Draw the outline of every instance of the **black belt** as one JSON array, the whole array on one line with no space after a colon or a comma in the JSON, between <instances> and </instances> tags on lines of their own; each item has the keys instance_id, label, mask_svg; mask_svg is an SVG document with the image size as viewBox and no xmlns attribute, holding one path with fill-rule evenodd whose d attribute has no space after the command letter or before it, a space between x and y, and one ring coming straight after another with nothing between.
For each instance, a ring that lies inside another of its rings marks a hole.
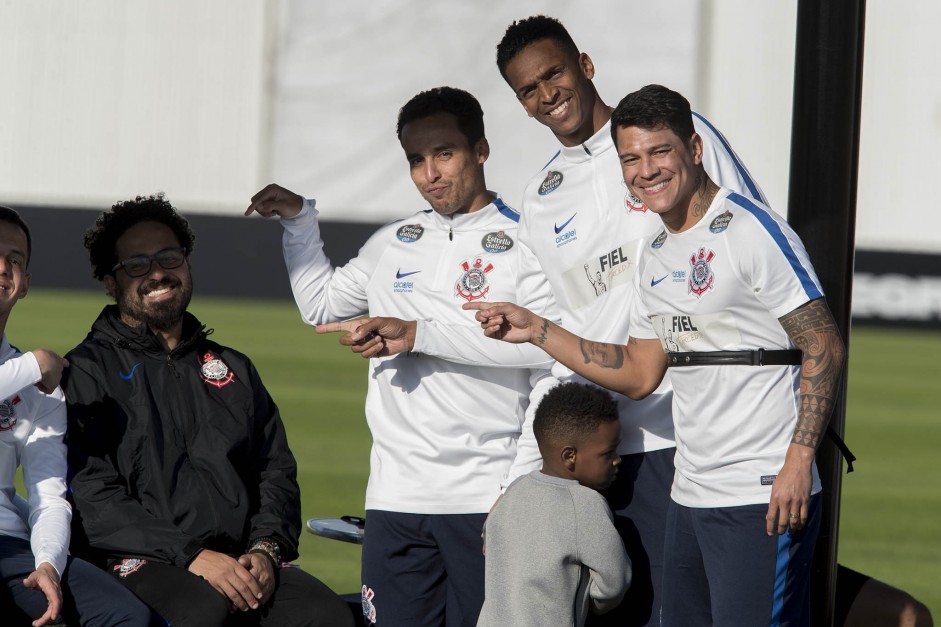
<instances>
[{"instance_id":1,"label":"black belt","mask_svg":"<svg viewBox=\"0 0 941 627\"><path fill-rule=\"evenodd\" d=\"M714 351L692 352L675 352L667 353L669 367L676 367L706 365L741 365L758 366L781 365L802 365L802 351L797 349L785 350L769 350L759 349L754 351ZM826 432L843 455L847 462L847 472L853 472L853 463L856 458L833 428L828 425Z\"/></svg>"},{"instance_id":2,"label":"black belt","mask_svg":"<svg viewBox=\"0 0 941 627\"><path fill-rule=\"evenodd\" d=\"M667 353L668 361L668 367L674 367L708 365L739 365L760 366L783 365L802 365L802 351L797 349L785 350L771 350L759 349L752 351L715 351L693 352L675 352Z\"/></svg>"}]
</instances>

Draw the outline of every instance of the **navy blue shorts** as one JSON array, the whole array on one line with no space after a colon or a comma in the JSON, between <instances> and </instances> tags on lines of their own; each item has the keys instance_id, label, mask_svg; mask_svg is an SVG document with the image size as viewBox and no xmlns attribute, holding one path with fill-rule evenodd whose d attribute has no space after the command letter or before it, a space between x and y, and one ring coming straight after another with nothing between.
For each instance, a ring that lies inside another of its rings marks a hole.
<instances>
[{"instance_id":1,"label":"navy blue shorts","mask_svg":"<svg viewBox=\"0 0 941 627\"><path fill-rule=\"evenodd\" d=\"M484 598L484 563L481 534L486 514L412 514L368 509L362 561L363 609L366 624L384 627L406 627L475 626Z\"/></svg>"},{"instance_id":2,"label":"navy blue shorts","mask_svg":"<svg viewBox=\"0 0 941 627\"><path fill-rule=\"evenodd\" d=\"M793 626L809 624L809 593L814 547L820 524L820 494L811 497L806 527L797 532L768 536L766 530L767 504L717 508L689 508L671 502L666 531L665 559L663 587L662 625L666 627L729 626Z\"/></svg>"},{"instance_id":3,"label":"navy blue shorts","mask_svg":"<svg viewBox=\"0 0 941 627\"><path fill-rule=\"evenodd\" d=\"M634 627L659 624L664 542L667 512L671 502L670 494L674 473L675 447L665 449L623 456L616 482L602 492L614 514L616 526L631 560L633 575L631 586L618 608L603 615L590 615L586 624L590 627Z\"/></svg>"},{"instance_id":4,"label":"navy blue shorts","mask_svg":"<svg viewBox=\"0 0 941 627\"><path fill-rule=\"evenodd\" d=\"M108 574L87 562L70 556L61 578L63 601L61 614L69 625L87 625L101 627L120 625L130 627L147 627L152 619L150 610L132 594L110 578ZM47 611L48 603L42 591L25 587L22 582L35 568L35 559L28 541L0 534L0 613L4 625L28 625Z\"/></svg>"}]
</instances>

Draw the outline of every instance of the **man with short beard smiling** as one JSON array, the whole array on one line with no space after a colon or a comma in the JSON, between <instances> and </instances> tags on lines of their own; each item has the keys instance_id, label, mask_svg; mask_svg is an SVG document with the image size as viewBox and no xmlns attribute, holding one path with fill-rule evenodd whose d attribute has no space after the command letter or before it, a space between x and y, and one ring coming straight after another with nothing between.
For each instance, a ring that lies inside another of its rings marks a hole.
<instances>
[{"instance_id":1,"label":"man with short beard smiling","mask_svg":"<svg viewBox=\"0 0 941 627\"><path fill-rule=\"evenodd\" d=\"M117 304L105 306L85 341L68 354L72 370L63 385L68 403L68 441L72 496L75 508L72 550L106 565L106 570L173 625L284 625L352 625L352 615L344 603L320 581L296 568L280 568L296 557L301 521L295 459L289 449L280 416L250 360L239 352L208 340L206 328L187 309L193 292L189 260L195 238L188 224L161 195L120 202L100 215L85 237L94 273Z\"/></svg>"}]
</instances>

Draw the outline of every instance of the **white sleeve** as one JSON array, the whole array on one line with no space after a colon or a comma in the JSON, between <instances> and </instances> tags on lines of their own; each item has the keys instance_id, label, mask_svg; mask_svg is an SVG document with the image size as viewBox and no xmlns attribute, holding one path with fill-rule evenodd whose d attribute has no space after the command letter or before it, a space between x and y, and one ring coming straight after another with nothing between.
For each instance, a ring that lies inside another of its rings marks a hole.
<instances>
[{"instance_id":1,"label":"white sleeve","mask_svg":"<svg viewBox=\"0 0 941 627\"><path fill-rule=\"evenodd\" d=\"M40 381L42 376L38 361L33 353L29 352L10 359L0 365L0 399L5 399L11 397L21 390Z\"/></svg>"},{"instance_id":2,"label":"white sleeve","mask_svg":"<svg viewBox=\"0 0 941 627\"><path fill-rule=\"evenodd\" d=\"M756 213L764 219L743 220L736 225L735 256L737 270L756 297L768 310L773 317L780 318L810 301L823 297L822 288L802 241L788 224L782 219L777 219L769 213Z\"/></svg>"},{"instance_id":3,"label":"white sleeve","mask_svg":"<svg viewBox=\"0 0 941 627\"><path fill-rule=\"evenodd\" d=\"M543 396L559 382L553 375L550 370L542 369L533 372L530 378L531 389L529 399L529 403L525 411L524 422L521 428L521 433L517 441L516 455L507 473L507 477L501 485L501 492L505 492L508 486L519 477L541 468L542 464L542 459L533 430L533 423L536 409Z\"/></svg>"},{"instance_id":4,"label":"white sleeve","mask_svg":"<svg viewBox=\"0 0 941 627\"><path fill-rule=\"evenodd\" d=\"M416 327L416 335L413 351L460 364L515 368L549 368L556 362L542 350L531 344L512 344L486 337L480 328L443 324L435 320L418 320ZM552 289L533 254L525 245L517 241L513 252L515 256L513 260L518 266L516 298L518 304L555 322L560 320Z\"/></svg>"},{"instance_id":5,"label":"white sleeve","mask_svg":"<svg viewBox=\"0 0 941 627\"><path fill-rule=\"evenodd\" d=\"M284 257L296 303L305 322L312 325L353 318L368 311L366 287L376 261L363 254L368 245L363 247L359 256L341 268L334 269L324 252L314 200L305 200L301 212L293 218L281 220L284 231L282 241Z\"/></svg>"},{"instance_id":6,"label":"white sleeve","mask_svg":"<svg viewBox=\"0 0 941 627\"><path fill-rule=\"evenodd\" d=\"M707 173L714 182L723 187L727 187L747 197L767 205L768 202L759 186L724 136L706 118L693 111L693 120L695 129L703 141L703 164Z\"/></svg>"},{"instance_id":7,"label":"white sleeve","mask_svg":"<svg viewBox=\"0 0 941 627\"><path fill-rule=\"evenodd\" d=\"M638 339L657 339L658 337L651 322L646 306L640 286L640 282L641 272L636 272L631 289L633 290L629 311L629 336Z\"/></svg>"},{"instance_id":8,"label":"white sleeve","mask_svg":"<svg viewBox=\"0 0 941 627\"><path fill-rule=\"evenodd\" d=\"M52 395L42 395L33 419L33 425L23 449L22 462L24 482L28 495L28 523L31 529L30 540L36 568L43 562L49 562L61 576L66 564L70 534L71 508L65 498L66 490L66 450L63 440L66 429L66 413L64 396L58 387Z\"/></svg>"}]
</instances>

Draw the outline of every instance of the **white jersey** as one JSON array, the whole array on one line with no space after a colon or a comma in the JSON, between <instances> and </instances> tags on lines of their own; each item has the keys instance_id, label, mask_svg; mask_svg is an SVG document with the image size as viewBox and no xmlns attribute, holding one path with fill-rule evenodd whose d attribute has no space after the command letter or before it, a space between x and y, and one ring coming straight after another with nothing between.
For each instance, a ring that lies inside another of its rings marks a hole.
<instances>
[{"instance_id":1,"label":"white jersey","mask_svg":"<svg viewBox=\"0 0 941 627\"><path fill-rule=\"evenodd\" d=\"M529 184L524 193L519 238L522 245L532 251L534 263L523 269L523 279L532 282L532 275L545 277L551 285L564 328L587 339L623 344L628 341L628 316L632 295L632 283L644 239L662 227L660 218L629 193L625 185L609 122L582 145L562 148ZM617 394L624 436L619 451L621 455L663 449L674 445L669 377L656 392L642 401L634 401ZM703 139L705 168L715 182L762 201L763 195L724 138L698 114L693 114L696 131ZM582 379L560 364L553 366L553 375L562 380Z\"/></svg>"},{"instance_id":2,"label":"white jersey","mask_svg":"<svg viewBox=\"0 0 941 627\"><path fill-rule=\"evenodd\" d=\"M635 286L635 304L630 315L631 335L640 339L659 338L666 352L781 350L796 348L778 319L823 294L803 244L787 223L767 208L725 188L720 190L705 216L691 228L678 234L662 230L644 246ZM674 414L677 448L672 498L687 507L725 507L769 502L772 480L780 470L795 431L798 411L800 366L701 365L671 368L669 374L674 386ZM813 493L821 489L814 465Z\"/></svg>"},{"instance_id":3,"label":"white jersey","mask_svg":"<svg viewBox=\"0 0 941 627\"><path fill-rule=\"evenodd\" d=\"M498 369L456 363L412 352L391 357L370 359L366 415L373 438L365 508L425 514L485 513L493 505L516 457L530 386L528 369ZM414 320L432 319L481 334L473 312L460 309L464 302L513 299L518 281L516 250L518 214L498 199L477 212L444 217L429 209L379 229L348 264L335 270L324 253L313 201L308 201L295 219L282 219L284 253L296 301L306 322L314 324L347 319L364 314ZM536 460L520 472L531 470Z\"/></svg>"},{"instance_id":4,"label":"white jersey","mask_svg":"<svg viewBox=\"0 0 941 627\"><path fill-rule=\"evenodd\" d=\"M33 354L22 355L3 337L0 346L0 455L3 459L0 465L0 533L29 541L36 566L47 561L61 575L65 567L70 535L71 508L65 498L66 452L63 440L66 429L66 414L64 396L58 387L51 395L42 394L34 385L42 378L39 367ZM20 500L16 495L14 482L18 466L23 466L24 481L29 501Z\"/></svg>"}]
</instances>

